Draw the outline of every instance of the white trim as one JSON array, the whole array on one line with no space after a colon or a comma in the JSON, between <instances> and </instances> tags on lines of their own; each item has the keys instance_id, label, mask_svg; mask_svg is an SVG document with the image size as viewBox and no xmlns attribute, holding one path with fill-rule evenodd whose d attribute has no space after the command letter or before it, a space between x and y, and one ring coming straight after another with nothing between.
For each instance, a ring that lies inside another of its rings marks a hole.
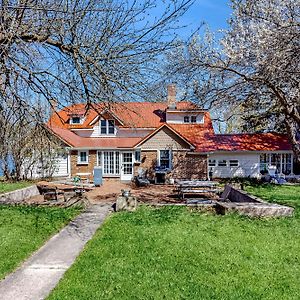
<instances>
[{"instance_id":1,"label":"white trim","mask_svg":"<svg viewBox=\"0 0 300 300\"><path fill-rule=\"evenodd\" d=\"M174 110L171 110L167 109L166 112L169 113L201 113L208 112L208 110L199 109L183 110L178 109Z\"/></svg>"},{"instance_id":2,"label":"white trim","mask_svg":"<svg viewBox=\"0 0 300 300\"><path fill-rule=\"evenodd\" d=\"M77 165L88 165L89 163L89 150L78 150L77 155ZM86 157L87 161L85 162L80 161L81 155L80 157L80 153L84 153L82 152L86 152Z\"/></svg>"},{"instance_id":3,"label":"white trim","mask_svg":"<svg viewBox=\"0 0 300 300\"><path fill-rule=\"evenodd\" d=\"M157 152L157 161L159 168L161 165L161 161L160 163L161 158L160 153L161 155L161 151L169 151L169 168L166 169L171 170L172 170L173 165L172 164L172 149L158 149Z\"/></svg>"},{"instance_id":4,"label":"white trim","mask_svg":"<svg viewBox=\"0 0 300 300\"><path fill-rule=\"evenodd\" d=\"M68 177L71 178L71 153L69 150L68 155Z\"/></svg>"},{"instance_id":5,"label":"white trim","mask_svg":"<svg viewBox=\"0 0 300 300\"><path fill-rule=\"evenodd\" d=\"M76 128L78 129L74 128L70 128L71 131L92 131L95 129L91 128Z\"/></svg>"},{"instance_id":6,"label":"white trim","mask_svg":"<svg viewBox=\"0 0 300 300\"><path fill-rule=\"evenodd\" d=\"M70 119L69 124L74 125L80 125L84 123L85 118L81 116L73 115L75 116L70 116ZM80 122L78 123L73 123L73 118L79 118Z\"/></svg>"},{"instance_id":7,"label":"white trim","mask_svg":"<svg viewBox=\"0 0 300 300\"><path fill-rule=\"evenodd\" d=\"M146 136L133 147L135 148L140 147L142 145L147 141L154 136L161 130L166 127L167 128L180 138L182 140L190 146L190 149L195 149L194 145L191 143L183 136L179 133L177 132L171 127L166 124L164 124L162 125Z\"/></svg>"},{"instance_id":8,"label":"white trim","mask_svg":"<svg viewBox=\"0 0 300 300\"><path fill-rule=\"evenodd\" d=\"M115 119L108 119L100 118L99 123L99 136L102 137L115 137L117 134L117 127L115 123ZM113 121L114 123L114 133L109 133L109 121ZM101 130L101 126L102 128L101 123L103 121L105 121L106 125L106 133L102 133Z\"/></svg>"}]
</instances>

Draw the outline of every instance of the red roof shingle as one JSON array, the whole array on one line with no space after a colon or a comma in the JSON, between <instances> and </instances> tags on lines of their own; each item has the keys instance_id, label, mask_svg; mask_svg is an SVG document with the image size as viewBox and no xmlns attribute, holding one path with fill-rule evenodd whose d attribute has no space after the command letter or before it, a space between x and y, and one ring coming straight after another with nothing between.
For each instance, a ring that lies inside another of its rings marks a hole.
<instances>
[{"instance_id":1,"label":"red roof shingle","mask_svg":"<svg viewBox=\"0 0 300 300\"><path fill-rule=\"evenodd\" d=\"M113 103L108 106L103 103L93 105L93 108L86 110L85 104L78 104L70 106L52 115L47 125L52 131L55 134L61 138L69 145L76 148L132 148L143 139L140 137L118 137L100 138L82 137L69 130L74 129L93 128L94 125L89 124L102 113L108 110L118 117L122 122L121 127L144 128L155 129L165 124L165 112L167 108L167 103L161 102L129 102L127 103ZM175 130L178 134L195 146L195 151L200 152L231 151L284 151L291 150L291 146L286 135L274 133L238 134L215 134L209 112L203 110L204 116L204 124L168 124L168 126ZM79 112L85 115L85 119L83 124L75 124L71 125L68 121L71 114ZM177 102L177 110L198 109L195 105L190 102Z\"/></svg>"}]
</instances>

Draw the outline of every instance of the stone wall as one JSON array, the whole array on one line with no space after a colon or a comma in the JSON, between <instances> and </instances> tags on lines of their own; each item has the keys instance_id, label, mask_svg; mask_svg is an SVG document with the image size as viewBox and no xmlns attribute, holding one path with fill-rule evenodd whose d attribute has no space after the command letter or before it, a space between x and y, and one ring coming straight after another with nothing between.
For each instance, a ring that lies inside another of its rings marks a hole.
<instances>
[{"instance_id":1,"label":"stone wall","mask_svg":"<svg viewBox=\"0 0 300 300\"><path fill-rule=\"evenodd\" d=\"M17 190L6 193L0 195L0 204L7 204L20 203L27 199L40 194L38 189L36 185L34 185L32 186Z\"/></svg>"},{"instance_id":2,"label":"stone wall","mask_svg":"<svg viewBox=\"0 0 300 300\"><path fill-rule=\"evenodd\" d=\"M93 170L96 165L97 167L97 151L95 150L89 150L88 164L78 164L77 160L78 156L78 151L74 150L72 151L71 152L71 175L72 177L76 176L77 173L91 173L91 175L89 177L91 180L93 176Z\"/></svg>"}]
</instances>

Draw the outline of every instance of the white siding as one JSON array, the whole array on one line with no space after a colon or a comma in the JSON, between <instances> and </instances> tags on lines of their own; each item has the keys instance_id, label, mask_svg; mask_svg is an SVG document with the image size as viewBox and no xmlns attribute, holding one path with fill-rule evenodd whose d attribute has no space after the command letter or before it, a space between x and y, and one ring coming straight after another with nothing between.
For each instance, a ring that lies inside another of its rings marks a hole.
<instances>
[{"instance_id":1,"label":"white siding","mask_svg":"<svg viewBox=\"0 0 300 300\"><path fill-rule=\"evenodd\" d=\"M42 163L41 162L37 162L33 163L28 159L28 160L24 165L22 169L22 174L27 175L25 176L29 179L34 179L46 177L50 176L55 177L65 177L69 176L69 154L67 154L62 156L62 155L58 156L55 160L55 164L52 164L50 169L46 169L44 168Z\"/></svg>"},{"instance_id":2,"label":"white siding","mask_svg":"<svg viewBox=\"0 0 300 300\"><path fill-rule=\"evenodd\" d=\"M116 135L100 135L100 129L99 122L100 121L96 122L92 130L73 130L74 133L80 136L85 137L135 137L144 137L153 131L153 129L137 129L133 128L127 129L120 128L116 126Z\"/></svg>"},{"instance_id":3,"label":"white siding","mask_svg":"<svg viewBox=\"0 0 300 300\"><path fill-rule=\"evenodd\" d=\"M69 170L68 166L69 162L68 155L63 155L65 156L59 156L56 160L56 166L55 170L53 174L53 177L65 177L69 175L68 168Z\"/></svg>"},{"instance_id":4,"label":"white siding","mask_svg":"<svg viewBox=\"0 0 300 300\"><path fill-rule=\"evenodd\" d=\"M170 124L180 124L184 123L184 117L187 116L191 117L192 116L196 116L197 118L196 120L196 124L203 124L204 122L204 114L202 113L196 112L184 112L168 113L167 111L166 116L166 122ZM195 124L195 123L191 123L191 124Z\"/></svg>"},{"instance_id":5,"label":"white siding","mask_svg":"<svg viewBox=\"0 0 300 300\"><path fill-rule=\"evenodd\" d=\"M256 178L260 176L260 170L259 166L260 162L260 158L259 154L255 153L228 153L214 154L209 155L208 159L212 160L216 160L216 167L208 167L208 170L212 169L214 178L219 178L242 177L256 177ZM239 160L239 167L229 167L229 160ZM218 166L218 160L227 160L227 166Z\"/></svg>"}]
</instances>

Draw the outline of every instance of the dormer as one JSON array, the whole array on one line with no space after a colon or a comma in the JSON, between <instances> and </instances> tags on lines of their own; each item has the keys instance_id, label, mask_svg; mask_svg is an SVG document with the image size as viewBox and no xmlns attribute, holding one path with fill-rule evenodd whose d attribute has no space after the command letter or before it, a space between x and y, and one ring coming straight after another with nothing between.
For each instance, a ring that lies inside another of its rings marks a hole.
<instances>
[{"instance_id":1,"label":"dormer","mask_svg":"<svg viewBox=\"0 0 300 300\"><path fill-rule=\"evenodd\" d=\"M118 131L118 127L123 125L123 122L112 112L107 109L103 111L88 125L93 125L93 131L94 131L92 135L93 137L102 136L116 136Z\"/></svg>"},{"instance_id":2,"label":"dormer","mask_svg":"<svg viewBox=\"0 0 300 300\"><path fill-rule=\"evenodd\" d=\"M73 115L74 116L70 116L69 123L69 124L74 125L78 125L83 124L84 120L84 117L83 116Z\"/></svg>"},{"instance_id":3,"label":"dormer","mask_svg":"<svg viewBox=\"0 0 300 300\"><path fill-rule=\"evenodd\" d=\"M170 124L204 124L204 112L202 109L198 109L195 105L189 102L176 102L176 85L170 84L167 88L168 95L167 96L166 122Z\"/></svg>"}]
</instances>

